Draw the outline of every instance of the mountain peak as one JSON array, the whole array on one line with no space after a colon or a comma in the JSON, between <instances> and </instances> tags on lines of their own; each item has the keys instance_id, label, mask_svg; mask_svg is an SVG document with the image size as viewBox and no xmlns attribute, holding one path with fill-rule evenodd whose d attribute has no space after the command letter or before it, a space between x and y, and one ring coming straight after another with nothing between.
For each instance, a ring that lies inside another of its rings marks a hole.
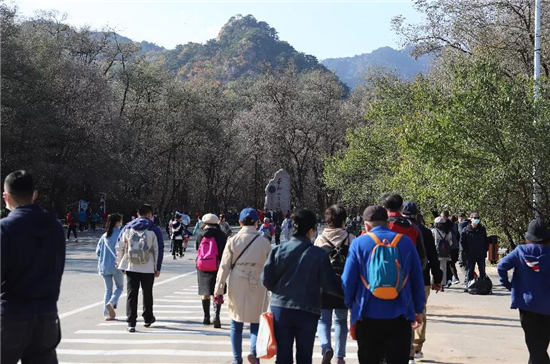
<instances>
[{"instance_id":1,"label":"mountain peak","mask_svg":"<svg viewBox=\"0 0 550 364\"><path fill-rule=\"evenodd\" d=\"M222 41L227 36L232 38L239 37L245 37L248 32L256 30L265 34L274 40L278 40L277 30L269 26L269 24L263 21L258 21L253 15L249 14L245 16L241 14L236 14L235 16L231 17L225 25L221 29L215 41Z\"/></svg>"}]
</instances>

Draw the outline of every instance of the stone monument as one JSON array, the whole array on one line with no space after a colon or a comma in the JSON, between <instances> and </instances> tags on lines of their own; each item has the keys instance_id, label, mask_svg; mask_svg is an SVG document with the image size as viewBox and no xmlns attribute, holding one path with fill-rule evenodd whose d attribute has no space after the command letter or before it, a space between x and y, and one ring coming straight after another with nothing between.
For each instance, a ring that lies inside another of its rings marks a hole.
<instances>
[{"instance_id":1,"label":"stone monument","mask_svg":"<svg viewBox=\"0 0 550 364\"><path fill-rule=\"evenodd\" d=\"M284 170L280 168L275 174L273 179L267 184L265 191L266 195L264 209L271 210L275 211L279 207L283 214L290 210L291 206L291 192L290 175Z\"/></svg>"}]
</instances>

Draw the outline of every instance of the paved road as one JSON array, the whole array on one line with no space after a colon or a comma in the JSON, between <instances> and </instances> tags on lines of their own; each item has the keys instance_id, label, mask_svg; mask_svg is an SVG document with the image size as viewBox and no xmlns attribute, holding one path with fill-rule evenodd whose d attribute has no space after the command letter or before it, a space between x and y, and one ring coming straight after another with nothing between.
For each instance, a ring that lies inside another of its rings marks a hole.
<instances>
[{"instance_id":1,"label":"paved road","mask_svg":"<svg viewBox=\"0 0 550 364\"><path fill-rule=\"evenodd\" d=\"M160 277L156 280L154 290L155 303L154 310L157 321L151 328L146 328L138 321L137 332L133 334L127 333L125 318L125 295L120 300L117 322L103 322L103 280L96 273L95 247L101 231L80 234L78 243L68 242L67 261L59 306L63 332L63 339L57 350L61 363L226 363L232 363L229 326L226 304L222 310L222 329L202 326L202 309L200 299L197 294L197 283L194 268L195 251L191 247L183 259L173 260L166 246L164 265ZM515 363L527 363L527 355L522 332L516 312L509 309L509 294L498 286L493 296L471 296L462 292L462 287L452 288L429 297L428 340L424 347L425 359L419 363ZM348 363L356 363L356 343L350 340L348 344ZM320 363L320 346L316 345L314 362ZM249 347L246 338L242 347L246 354ZM275 361L261 361L268 364Z\"/></svg>"}]
</instances>

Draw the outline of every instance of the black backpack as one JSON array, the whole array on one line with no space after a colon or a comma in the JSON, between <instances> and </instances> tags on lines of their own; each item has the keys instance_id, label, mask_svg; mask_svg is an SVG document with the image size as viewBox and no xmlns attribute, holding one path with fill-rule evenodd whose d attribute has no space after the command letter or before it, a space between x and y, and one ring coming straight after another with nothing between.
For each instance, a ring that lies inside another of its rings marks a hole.
<instances>
[{"instance_id":1,"label":"black backpack","mask_svg":"<svg viewBox=\"0 0 550 364\"><path fill-rule=\"evenodd\" d=\"M328 253L330 261L334 271L335 275L339 278L342 276L347 256L349 249L349 232L341 245L337 247L325 236L321 234L320 237L329 245L323 247ZM347 240L347 244L345 243Z\"/></svg>"},{"instance_id":2,"label":"black backpack","mask_svg":"<svg viewBox=\"0 0 550 364\"><path fill-rule=\"evenodd\" d=\"M353 219L348 219L350 220L345 223L345 228L349 235L350 233L355 235L357 228L357 224L355 220ZM327 239L326 239L327 241L329 240ZM348 237L349 239L349 236Z\"/></svg>"},{"instance_id":3,"label":"black backpack","mask_svg":"<svg viewBox=\"0 0 550 364\"><path fill-rule=\"evenodd\" d=\"M489 277L485 276L487 277L482 278L478 277L472 280L468 283L468 293L475 295L487 295L492 294L492 282Z\"/></svg>"}]
</instances>

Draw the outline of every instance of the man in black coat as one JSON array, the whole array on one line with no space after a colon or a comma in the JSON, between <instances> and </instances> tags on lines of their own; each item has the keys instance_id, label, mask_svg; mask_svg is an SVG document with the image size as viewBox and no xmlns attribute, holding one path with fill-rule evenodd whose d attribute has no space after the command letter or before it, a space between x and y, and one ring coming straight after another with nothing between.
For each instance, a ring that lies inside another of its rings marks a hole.
<instances>
[{"instance_id":1,"label":"man in black coat","mask_svg":"<svg viewBox=\"0 0 550 364\"><path fill-rule=\"evenodd\" d=\"M37 197L33 178L27 171L15 171L5 178L3 197L10 214L0 221L1 263L1 291L0 295L1 329L2 338L0 363L15 364L20 360L25 363L57 364L56 348L61 339L61 333L57 306L60 290L61 280L64 269L66 247L63 227L54 214L44 211L39 205L34 203Z\"/></svg>"},{"instance_id":2,"label":"man in black coat","mask_svg":"<svg viewBox=\"0 0 550 364\"><path fill-rule=\"evenodd\" d=\"M486 229L480 222L480 217L477 212L473 212L470 217L470 223L462 232L460 239L460 245L461 245L467 260L467 282L470 282L474 277L474 272L475 266L477 263L480 278L484 278L486 276L485 269L485 261L489 247Z\"/></svg>"},{"instance_id":3,"label":"man in black coat","mask_svg":"<svg viewBox=\"0 0 550 364\"><path fill-rule=\"evenodd\" d=\"M403 209L402 214L418 228L422 237L427 257L427 265L423 272L426 297L426 305L423 314L423 320L424 324L414 330L413 342L411 348L410 356L411 361L415 358L423 358L422 348L425 341L426 327L426 312L427 302L431 289L437 292L442 290L442 282L443 273L440 268L440 265L434 239L431 230L421 223L422 218L415 203L411 202L405 202ZM433 277L433 287L431 283L430 270Z\"/></svg>"}]
</instances>

